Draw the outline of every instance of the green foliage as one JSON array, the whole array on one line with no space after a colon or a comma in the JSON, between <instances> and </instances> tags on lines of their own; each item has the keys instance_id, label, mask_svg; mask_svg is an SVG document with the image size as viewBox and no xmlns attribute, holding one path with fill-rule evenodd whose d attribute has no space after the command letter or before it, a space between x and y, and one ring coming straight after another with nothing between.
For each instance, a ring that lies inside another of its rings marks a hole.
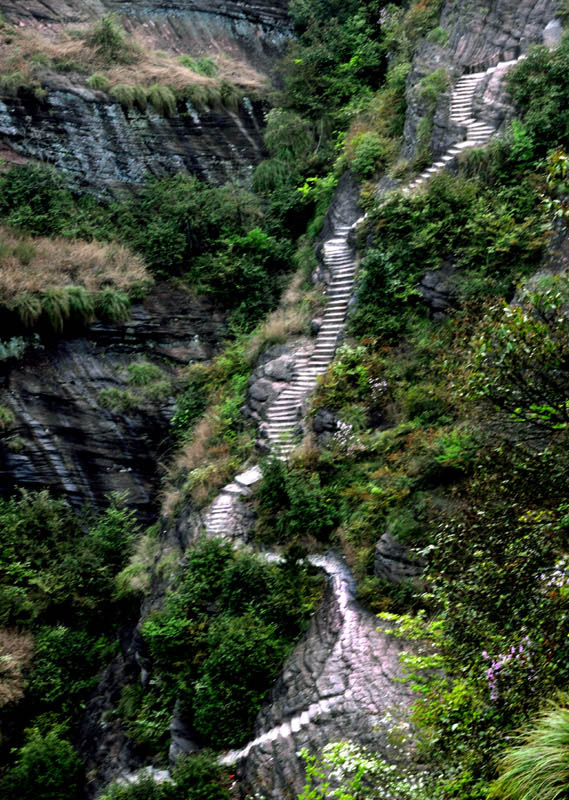
<instances>
[{"instance_id":1,"label":"green foliage","mask_svg":"<svg viewBox=\"0 0 569 800\"><path fill-rule=\"evenodd\" d=\"M135 783L125 786L116 784L111 786L100 796L102 800L229 800L230 795L226 786L228 782L223 770L213 753L206 750L199 753L186 757L179 761L172 773L172 781L160 784L151 778L142 778Z\"/></svg>"},{"instance_id":2,"label":"green foliage","mask_svg":"<svg viewBox=\"0 0 569 800\"><path fill-rule=\"evenodd\" d=\"M95 295L94 307L96 315L103 320L107 320L111 322L124 322L130 317L130 299L126 293L109 287L103 289Z\"/></svg>"},{"instance_id":3,"label":"green foliage","mask_svg":"<svg viewBox=\"0 0 569 800\"><path fill-rule=\"evenodd\" d=\"M175 113L176 109L176 99L173 92L169 87L156 84L149 88L147 95L149 101L157 112L165 116L169 116Z\"/></svg>"},{"instance_id":4,"label":"green foliage","mask_svg":"<svg viewBox=\"0 0 569 800\"><path fill-rule=\"evenodd\" d=\"M54 621L65 624L88 618L98 603L100 613L111 604L114 570L123 567L128 557L136 527L132 513L120 507L120 501L115 498L110 507L92 527L87 535L81 535L80 523L63 502L51 499L46 491L33 494L22 491L20 497L0 500L0 587L1 607L0 618L3 625L29 625L37 621Z\"/></svg>"},{"instance_id":5,"label":"green foliage","mask_svg":"<svg viewBox=\"0 0 569 800\"><path fill-rule=\"evenodd\" d=\"M42 293L41 298L42 311L47 318L52 329L57 333L61 333L70 315L70 307L69 296L67 292L64 288L51 288Z\"/></svg>"},{"instance_id":6,"label":"green foliage","mask_svg":"<svg viewBox=\"0 0 569 800\"><path fill-rule=\"evenodd\" d=\"M511 171L505 184L486 188L474 180L457 180L447 175L436 176L430 181L426 192L408 199L396 195L370 213L370 232L377 232L378 248L369 250L362 263L363 270L358 296L358 305L352 319L352 330L368 335L381 335L388 339L402 332L408 326L412 307L425 308L416 284L426 270L435 270L451 262L459 269L453 288L457 300L470 294L502 296L510 294L520 273L527 274L539 261L546 239L547 222L537 207L537 195L531 181L519 183L515 189L509 185L512 175Z\"/></svg>"},{"instance_id":7,"label":"green foliage","mask_svg":"<svg viewBox=\"0 0 569 800\"><path fill-rule=\"evenodd\" d=\"M569 790L569 762L567 757L569 750L569 711L566 706L567 697L560 697L558 703L542 713L534 722L532 728L522 734L524 741L509 747L501 763L503 773L492 786L491 797L500 798L504 800L552 800L566 795Z\"/></svg>"},{"instance_id":8,"label":"green foliage","mask_svg":"<svg viewBox=\"0 0 569 800\"><path fill-rule=\"evenodd\" d=\"M217 67L215 63L212 59L203 56L196 59L188 55L183 55L178 58L178 61L181 65L186 67L198 74L207 77L214 77L217 73Z\"/></svg>"},{"instance_id":9,"label":"green foliage","mask_svg":"<svg viewBox=\"0 0 569 800\"><path fill-rule=\"evenodd\" d=\"M108 90L110 85L110 81L108 77L101 73L95 73L88 79L87 83L90 88L94 90L104 91Z\"/></svg>"},{"instance_id":10,"label":"green foliage","mask_svg":"<svg viewBox=\"0 0 569 800\"><path fill-rule=\"evenodd\" d=\"M356 176L362 180L373 177L376 172L385 164L388 158L391 147L391 142L373 131L369 131L358 136L351 144L353 151L353 156L349 161L351 167Z\"/></svg>"},{"instance_id":11,"label":"green foliage","mask_svg":"<svg viewBox=\"0 0 569 800\"><path fill-rule=\"evenodd\" d=\"M551 430L566 429L569 422L569 396L567 390L569 362L569 324L565 311L569 296L569 282L564 278L555 278L552 286L543 290L525 291L520 305L491 308L481 323L472 343L473 353L469 378L471 391L477 396L487 397L497 408L507 413L512 420L539 426Z\"/></svg>"},{"instance_id":12,"label":"green foliage","mask_svg":"<svg viewBox=\"0 0 569 800\"><path fill-rule=\"evenodd\" d=\"M103 408L116 413L127 413L131 411L139 410L140 404L139 400L133 393L128 390L122 390L114 387L110 387L100 391L97 398L98 404Z\"/></svg>"},{"instance_id":13,"label":"green foliage","mask_svg":"<svg viewBox=\"0 0 569 800\"><path fill-rule=\"evenodd\" d=\"M0 405L0 431L3 431L10 427L15 421L15 416L13 412L7 407L3 405Z\"/></svg>"},{"instance_id":14,"label":"green foliage","mask_svg":"<svg viewBox=\"0 0 569 800\"><path fill-rule=\"evenodd\" d=\"M124 29L114 14L110 13L102 16L91 28L86 35L86 42L94 48L98 56L107 64L129 64L136 60L138 50L132 43L127 40Z\"/></svg>"},{"instance_id":15,"label":"green foliage","mask_svg":"<svg viewBox=\"0 0 569 800\"><path fill-rule=\"evenodd\" d=\"M249 735L254 718L292 643L302 628L315 598L316 586L303 567L286 564L282 566L266 564L253 555L235 553L229 545L215 540L205 540L189 552L187 565L175 591L169 594L162 610L153 614L143 626L143 634L160 674L164 693L171 698L176 693L198 733L204 741L216 747L239 745Z\"/></svg>"},{"instance_id":16,"label":"green foliage","mask_svg":"<svg viewBox=\"0 0 569 800\"><path fill-rule=\"evenodd\" d=\"M537 155L542 156L552 147L569 144L568 107L569 72L569 37L565 34L559 47L552 50L542 47L533 47L527 57L508 73L508 88L514 102L521 114L530 139Z\"/></svg>"},{"instance_id":17,"label":"green foliage","mask_svg":"<svg viewBox=\"0 0 569 800\"><path fill-rule=\"evenodd\" d=\"M304 748L301 753L306 765L307 782L302 793L298 796L298 800L356 800L365 796L366 800L381 800L386 797L396 800L420 800L423 796L423 777L419 774L406 774L403 769L384 760L381 756L351 742L334 742L325 746L319 756L312 755Z\"/></svg>"},{"instance_id":18,"label":"green foliage","mask_svg":"<svg viewBox=\"0 0 569 800\"><path fill-rule=\"evenodd\" d=\"M262 527L268 529L282 543L310 537L325 541L339 520L337 501L330 487L324 486L318 473L288 467L276 459L269 459L263 463L263 482L258 491Z\"/></svg>"},{"instance_id":19,"label":"green foliage","mask_svg":"<svg viewBox=\"0 0 569 800\"><path fill-rule=\"evenodd\" d=\"M170 421L171 429L176 437L182 439L187 436L193 424L201 415L205 411L209 396L207 372L198 366L191 370L188 377L185 390L176 397L176 410Z\"/></svg>"},{"instance_id":20,"label":"green foliage","mask_svg":"<svg viewBox=\"0 0 569 800\"><path fill-rule=\"evenodd\" d=\"M78 755L67 737L67 732L63 726L56 726L44 733L37 728L26 730L26 741L19 751L15 766L0 779L1 794L8 800L19 798L23 800L76 800L80 797L81 777L81 765Z\"/></svg>"},{"instance_id":21,"label":"green foliage","mask_svg":"<svg viewBox=\"0 0 569 800\"><path fill-rule=\"evenodd\" d=\"M137 107L142 110L146 109L147 103L147 96L145 90L139 86L124 84L115 84L109 91L112 97L119 103L127 108ZM102 81L96 81L100 86L92 86L92 88L107 88L100 85Z\"/></svg>"}]
</instances>

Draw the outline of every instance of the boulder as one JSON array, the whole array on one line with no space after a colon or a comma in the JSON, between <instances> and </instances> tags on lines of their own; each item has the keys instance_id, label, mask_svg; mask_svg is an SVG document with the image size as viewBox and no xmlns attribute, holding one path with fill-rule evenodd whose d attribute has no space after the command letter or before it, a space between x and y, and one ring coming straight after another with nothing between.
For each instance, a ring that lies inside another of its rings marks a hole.
<instances>
[{"instance_id":1,"label":"boulder","mask_svg":"<svg viewBox=\"0 0 569 800\"><path fill-rule=\"evenodd\" d=\"M391 583L397 584L404 581L417 579L422 573L426 565L426 559L411 556L408 549L397 540L388 529L376 544L374 570L376 576Z\"/></svg>"}]
</instances>

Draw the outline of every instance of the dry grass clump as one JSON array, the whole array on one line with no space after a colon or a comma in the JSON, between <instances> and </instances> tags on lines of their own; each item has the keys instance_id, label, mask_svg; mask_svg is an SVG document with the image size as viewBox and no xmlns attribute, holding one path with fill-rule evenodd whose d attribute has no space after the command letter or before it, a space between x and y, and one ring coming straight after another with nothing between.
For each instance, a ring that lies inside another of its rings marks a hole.
<instances>
[{"instance_id":1,"label":"dry grass clump","mask_svg":"<svg viewBox=\"0 0 569 800\"><path fill-rule=\"evenodd\" d=\"M258 90L266 85L266 78L247 64L223 55L216 55L207 59L194 59L154 50L141 34L128 35L114 15L106 15L86 29L62 28L51 36L30 27L19 27L0 22L0 89L12 92L24 87L41 89L41 78L47 71L91 75L88 84L94 89L113 92L118 86L119 101L129 93L136 92L135 101L126 105L137 105L142 108L140 88L147 92L156 85L185 97L190 86L201 86L216 89L219 97L222 85L237 85L247 91ZM209 77L201 68L206 61L212 65ZM235 92L225 92L230 102L235 102Z\"/></svg>"},{"instance_id":2,"label":"dry grass clump","mask_svg":"<svg viewBox=\"0 0 569 800\"><path fill-rule=\"evenodd\" d=\"M308 334L311 320L323 307L324 299L322 292L315 288L308 291L302 289L305 281L304 269L300 269L293 277L288 287L283 294L280 305L274 312L270 313L260 326L250 338L247 344L246 354L248 363L252 366L266 347L285 342L294 335Z\"/></svg>"},{"instance_id":3,"label":"dry grass clump","mask_svg":"<svg viewBox=\"0 0 569 800\"><path fill-rule=\"evenodd\" d=\"M32 660L34 650L33 635L7 629L0 629L0 708L23 697L25 686L25 674Z\"/></svg>"},{"instance_id":4,"label":"dry grass clump","mask_svg":"<svg viewBox=\"0 0 569 800\"><path fill-rule=\"evenodd\" d=\"M96 292L106 287L126 291L133 287L151 283L151 279L142 259L122 245L75 241L62 238L32 237L19 234L5 226L0 226L0 302L6 303L17 296L25 293L34 294L50 289L71 286L81 286L90 292Z\"/></svg>"},{"instance_id":5,"label":"dry grass clump","mask_svg":"<svg viewBox=\"0 0 569 800\"><path fill-rule=\"evenodd\" d=\"M189 496L197 507L204 506L221 487L230 481L239 465L231 455L229 446L224 443L216 443L218 423L214 410L210 409L193 429L191 440L185 443L177 454L170 472L172 476L184 476L182 486L175 489L171 486L165 493L163 498L162 511L166 516L171 516L180 502Z\"/></svg>"}]
</instances>

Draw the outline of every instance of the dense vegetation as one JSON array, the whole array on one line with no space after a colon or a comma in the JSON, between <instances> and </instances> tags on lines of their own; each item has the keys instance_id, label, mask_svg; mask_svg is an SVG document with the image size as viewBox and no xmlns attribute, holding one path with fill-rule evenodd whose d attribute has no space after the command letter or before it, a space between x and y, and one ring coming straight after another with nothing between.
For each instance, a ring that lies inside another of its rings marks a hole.
<instances>
[{"instance_id":1,"label":"dense vegetation","mask_svg":"<svg viewBox=\"0 0 569 800\"><path fill-rule=\"evenodd\" d=\"M370 209L368 245L351 330L357 342L343 347L318 388L313 407L335 410L339 426L323 448L305 448L288 467L271 465L260 493L259 537L319 546L319 541L341 544L357 576L361 600L391 621L395 632L409 639L431 639L429 655L406 658L410 678L421 693L413 712L419 735L418 763L425 765L419 777L391 770L366 751L328 748L320 760L306 754L309 780L303 798L383 796L387 776L394 797L458 799L565 796L568 790L566 697L556 695L567 687L568 546L567 464L568 343L567 278L548 275L521 286L538 268L555 226L565 236L567 186L566 95L569 37L555 52L537 47L508 80L521 118L502 141L464 157L458 177L441 176L413 198L394 197ZM421 581L393 587L373 575L374 544L385 529L429 563ZM448 279L450 304L445 321L433 323L416 284L425 271L443 268ZM306 508L326 507L320 528L301 530L295 508L295 486L311 494ZM340 776L341 787L326 795L326 785ZM532 724L533 718L548 698L554 703Z\"/></svg>"},{"instance_id":2,"label":"dense vegetation","mask_svg":"<svg viewBox=\"0 0 569 800\"><path fill-rule=\"evenodd\" d=\"M107 510L97 517L74 515L64 502L50 498L46 492L23 493L0 503L0 716L3 735L1 743L3 768L0 778L1 794L7 798L76 798L84 784L83 768L75 747L76 727L102 670L116 651L115 629L137 611L131 594L118 591L116 578L127 563L139 531L132 513L123 507L121 498L115 496Z\"/></svg>"},{"instance_id":3,"label":"dense vegetation","mask_svg":"<svg viewBox=\"0 0 569 800\"><path fill-rule=\"evenodd\" d=\"M296 256L305 257L345 166L360 180L369 217L361 244L365 257L347 342L319 385L310 413L332 410L338 430L318 447L309 443L287 464L267 461L258 498L257 540L286 547L289 557L277 567L218 542L200 542L190 553L162 607L148 618L141 631L157 675L145 692L136 683L125 688L115 715L146 756L163 762L174 703L205 745L220 749L245 742L265 693L318 599L318 582L296 559L302 552L338 545L351 563L362 602L391 622L395 634L431 643L427 656L407 657L407 668L420 694L413 713L418 733L417 763L407 774L354 745L330 745L320 757L307 753L307 784L302 799L394 796L411 800L524 800L567 795L567 715L568 653L566 625L569 611L567 462L569 359L568 280L550 275L528 284L556 231L564 238L567 215L569 37L552 53L538 47L511 75L509 84L520 118L503 139L462 159L458 177L440 176L412 198L395 195L379 205L366 182L394 165L405 109L404 92L413 46L425 34L443 42L446 33L436 28L439 2L400 4L292 0L297 36L282 67L283 89L267 119L266 142L270 158L254 172L256 196L232 187L212 188L186 177L150 181L136 196L107 205L72 194L50 170L24 166L0 175L0 214L13 229L39 234L130 244L157 276L174 275L229 308L236 340L208 367L190 367L171 429L183 447L171 472L171 510L180 499L204 504L250 454L253 443L240 418L250 367L273 334L252 327L275 305L297 239L307 231ZM134 527L128 513L114 506L99 520L80 527L61 503L24 494L0 509L7 532L4 595L6 648L21 655L6 677L9 739L18 748L1 779L5 797L72 799L82 781L70 731L99 669L112 651L108 632L100 630L99 608L113 622L132 598L123 572ZM107 800L224 800L229 783L208 752L180 763L172 783L110 788ZM374 576L374 543L386 529L428 565L421 580L393 586ZM416 285L427 270L445 269L450 303L444 320L433 320ZM420 135L416 168L427 160L433 110L448 77L439 71L417 87L428 113ZM342 785L328 794L330 774ZM14 714L24 717L24 734Z\"/></svg>"},{"instance_id":4,"label":"dense vegetation","mask_svg":"<svg viewBox=\"0 0 569 800\"><path fill-rule=\"evenodd\" d=\"M142 633L156 668L158 689L141 698L137 686L129 687L123 699L127 726L135 738L146 742L154 748L165 743L168 732L169 714L164 715L164 727L156 727L155 706L165 705L170 712L177 698L182 714L188 719L200 742L217 749L224 749L244 743L251 732L253 723L262 701L292 644L304 627L319 596L320 581L295 562L294 555L280 566L264 562L262 558L244 553L236 554L231 545L214 540L201 542L189 553L186 565L177 582L176 589L168 595L161 610L152 614L143 626ZM137 694L142 701L137 708Z\"/></svg>"}]
</instances>

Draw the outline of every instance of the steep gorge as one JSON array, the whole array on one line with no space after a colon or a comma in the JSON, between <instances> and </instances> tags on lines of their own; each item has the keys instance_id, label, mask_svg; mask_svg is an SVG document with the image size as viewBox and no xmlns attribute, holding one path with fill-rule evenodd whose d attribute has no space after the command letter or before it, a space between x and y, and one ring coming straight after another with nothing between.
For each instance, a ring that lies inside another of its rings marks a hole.
<instances>
[{"instance_id":1,"label":"steep gorge","mask_svg":"<svg viewBox=\"0 0 569 800\"><path fill-rule=\"evenodd\" d=\"M117 371L130 357L150 351L154 359L166 359L172 373L177 363L210 358L224 330L222 315L201 304L181 313L184 297L159 290L122 330L95 325L88 334L34 355L4 376L7 403L17 415L17 434L34 443L15 454L6 452L3 483L8 489L15 483L31 487L51 483L77 504L85 497L98 504L110 488L127 488L139 513L153 517L158 482L154 464L160 457L161 432L168 420L170 408L161 408L153 419L98 412L98 428L92 422L98 389L117 384ZM333 555L320 560L331 581L326 596L307 633L289 660L257 719L249 746L227 756L227 761L238 760L238 772L246 790L262 791L268 798L295 797L302 787L303 770L297 749L305 745L315 752L329 741L349 737L391 758L388 736L379 736L377 727L395 705L405 718L410 692L398 683L397 654L400 644L375 630L375 621L353 598L353 580L344 564ZM431 143L433 155L442 156L450 146L470 138L468 126L452 114L451 100L459 78L469 72L477 77L470 101L474 116L496 131L511 112L503 85L504 71L485 73L486 68L519 56L532 43L542 41L547 24L554 18L557 4L547 0L517 4L500 0L483 9L455 0L443 3L441 26L449 36L448 47L425 43L416 54L409 82L404 152L412 156L417 144L417 130L424 110L412 89L419 79L441 65L449 69L453 87L438 100ZM348 229L356 220L352 188L343 184L326 219L323 252L335 250L339 267L350 270L339 310L328 306L336 326L323 330L324 351L316 350L312 373L301 374L310 361L300 362L300 375L292 375L290 390L282 380L283 398L291 401L285 410L276 405L261 412L270 422L264 439L276 446L282 427L289 431L299 421L302 398L314 385L314 373L323 371L334 356L352 289L354 257L348 247ZM117 2L106 5L129 15L136 27L159 15L155 41L170 41L184 29L184 46L203 24L215 42L218 30L249 41L254 26L270 33L274 44L284 17L283 8L238 3L198 10L189 22L186 4L169 4L165 18L163 3L140 11L138 4ZM96 188L136 183L142 172L188 168L191 158L187 153L163 160L163 153L177 136L180 148L186 148L186 125L176 119L155 121L167 132L148 139L149 157L121 163L118 146L110 147L109 171L99 170L95 183L89 176L92 167L65 165L68 173ZM239 508L240 498L249 497L258 474L237 477L203 514L192 517L190 507L183 510L177 522L177 540L187 546L203 526L209 535L229 534L237 540L246 539L252 518L247 508ZM116 747L105 716L116 697L98 702L94 697L87 733L92 767L106 781L137 766L138 757ZM234 143L212 155L210 148L224 120L211 115L212 133L206 155L197 157L195 171L214 182L236 174ZM46 139L44 126L40 144L33 144L39 112L36 108L24 146L17 123L8 137L18 151L37 156ZM74 89L53 95L66 114L69 105L99 102ZM19 97L9 108L10 123L31 114ZM48 4L28 5L31 17L52 23ZM98 698L110 693L116 661L100 687ZM61 131L54 131L48 160L57 161ZM134 653L142 660L135 635L129 653L129 670L136 671ZM262 154L261 148L243 157L245 172ZM69 3L63 9L67 19L76 21L78 9ZM142 114L123 114L130 124L141 125ZM455 164L451 157L436 163L434 170ZM260 139L260 116L249 118ZM139 152L139 144L132 139L127 150ZM159 600L163 585L147 605ZM326 255L321 270L332 267ZM105 148L112 137L105 134ZM293 444L284 446L287 456Z\"/></svg>"}]
</instances>

